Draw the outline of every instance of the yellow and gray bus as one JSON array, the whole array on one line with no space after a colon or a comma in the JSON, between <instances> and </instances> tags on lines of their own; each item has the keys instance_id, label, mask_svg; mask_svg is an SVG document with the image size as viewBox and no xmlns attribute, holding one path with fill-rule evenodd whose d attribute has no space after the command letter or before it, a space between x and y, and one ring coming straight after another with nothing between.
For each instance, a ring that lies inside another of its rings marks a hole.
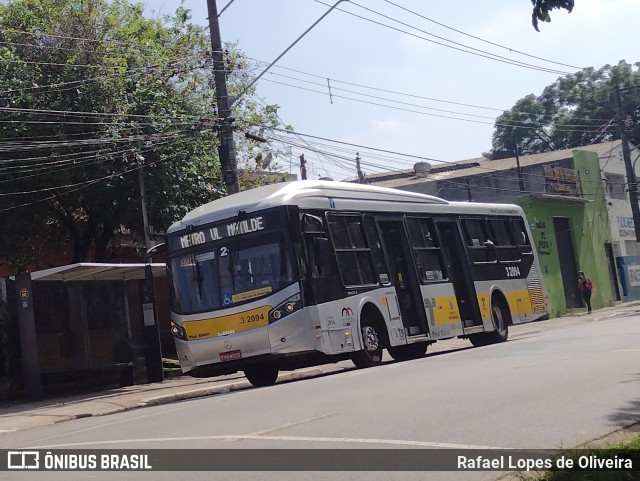
<instances>
[{"instance_id":1,"label":"yellow and gray bus","mask_svg":"<svg viewBox=\"0 0 640 481\"><path fill-rule=\"evenodd\" d=\"M195 209L167 230L167 265L171 288L172 319L171 328L183 372L198 376L215 375L242 371L255 387L275 384L279 371L350 359L360 368L381 364L384 348L396 361L423 357L429 344L452 337L468 338L474 346L506 341L510 325L541 319L547 315L539 264L523 210L516 205L449 202L433 196L386 188L330 181L298 181L261 187L222 198Z\"/></svg>"}]
</instances>

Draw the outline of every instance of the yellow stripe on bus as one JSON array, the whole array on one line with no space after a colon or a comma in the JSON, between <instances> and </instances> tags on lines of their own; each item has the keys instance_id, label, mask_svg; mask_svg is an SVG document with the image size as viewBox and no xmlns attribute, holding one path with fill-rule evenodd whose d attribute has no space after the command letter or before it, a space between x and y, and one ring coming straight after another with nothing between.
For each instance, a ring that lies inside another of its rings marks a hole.
<instances>
[{"instance_id":1,"label":"yellow stripe on bus","mask_svg":"<svg viewBox=\"0 0 640 481\"><path fill-rule=\"evenodd\" d=\"M510 311L512 315L528 313L534 312L534 308L531 301L528 289L523 289L521 290L515 290L505 291L505 296L506 296Z\"/></svg>"},{"instance_id":2,"label":"yellow stripe on bus","mask_svg":"<svg viewBox=\"0 0 640 481\"><path fill-rule=\"evenodd\" d=\"M490 304L489 297L488 293L478 293L477 296L478 305L480 309L481 315L482 318L486 318L490 317Z\"/></svg>"},{"instance_id":3,"label":"yellow stripe on bus","mask_svg":"<svg viewBox=\"0 0 640 481\"><path fill-rule=\"evenodd\" d=\"M268 305L257 308L230 315L199 320L191 320L183 322L182 326L185 330L189 340L193 340L228 335L268 325L268 314L272 307Z\"/></svg>"},{"instance_id":4,"label":"yellow stripe on bus","mask_svg":"<svg viewBox=\"0 0 640 481\"><path fill-rule=\"evenodd\" d=\"M460 323L461 321L460 314L458 308L456 296L439 296L435 298L435 305L432 309L434 318L434 324L438 325L439 324Z\"/></svg>"}]
</instances>

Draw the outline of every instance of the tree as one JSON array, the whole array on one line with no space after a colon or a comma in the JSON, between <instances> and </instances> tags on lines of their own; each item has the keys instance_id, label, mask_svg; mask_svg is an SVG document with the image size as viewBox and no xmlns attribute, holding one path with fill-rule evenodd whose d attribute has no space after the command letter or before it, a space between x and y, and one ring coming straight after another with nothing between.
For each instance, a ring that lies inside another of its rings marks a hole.
<instances>
[{"instance_id":1,"label":"tree","mask_svg":"<svg viewBox=\"0 0 640 481\"><path fill-rule=\"evenodd\" d=\"M532 23L536 31L539 31L538 26L538 20L549 22L551 21L549 12L555 8L564 9L571 13L574 7L574 0L531 0L532 4L533 4Z\"/></svg>"},{"instance_id":2,"label":"tree","mask_svg":"<svg viewBox=\"0 0 640 481\"><path fill-rule=\"evenodd\" d=\"M612 96L615 89L626 86L640 85L640 63L631 64L621 60L616 66L607 65L597 70L590 68L560 78L545 88L542 94L538 96L531 94L517 101L515 105L496 119L492 142L492 150L485 155L493 159L506 158L514 155L516 141L520 154L531 154L566 148L573 148L619 138L615 103ZM630 142L638 145L640 141L640 89L632 89L624 93L624 106L625 126Z\"/></svg>"},{"instance_id":3,"label":"tree","mask_svg":"<svg viewBox=\"0 0 640 481\"><path fill-rule=\"evenodd\" d=\"M180 6L173 17L152 20L143 16L143 6L123 0L13 0L0 6L0 65L4 73L0 79L0 193L0 213L5 225L23 225L20 231L4 229L0 237L1 254L15 263L35 262L39 256L38 247L69 238L73 246L72 262L107 259L109 245L117 231L131 232L143 238L138 173L143 166L151 225L163 229L194 207L224 195L224 185L220 182L217 149L215 97L212 80L210 45L205 28L190 23L190 12ZM242 125L252 122L268 126L278 126L277 106L262 107L244 100L236 104L234 114ZM230 84L244 81L253 72L250 64L233 44L226 52ZM267 152L272 148L269 143L252 149Z\"/></svg>"}]
</instances>

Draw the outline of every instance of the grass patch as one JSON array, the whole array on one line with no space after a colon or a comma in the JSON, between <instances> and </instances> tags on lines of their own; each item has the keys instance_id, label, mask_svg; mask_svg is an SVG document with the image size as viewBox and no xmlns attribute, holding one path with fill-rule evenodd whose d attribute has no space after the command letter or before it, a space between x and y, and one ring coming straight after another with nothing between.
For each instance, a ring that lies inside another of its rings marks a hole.
<instances>
[{"instance_id":1,"label":"grass patch","mask_svg":"<svg viewBox=\"0 0 640 481\"><path fill-rule=\"evenodd\" d=\"M519 477L524 481L640 481L640 434L628 441L614 444L608 444L600 446L589 446L579 449L563 451L563 457L573 460L573 469L564 469L552 468L545 472L533 476L523 475ZM606 460L621 467L617 469L603 467L599 469L591 469L594 464L598 466L606 466L601 463ZM632 464L632 469L625 468L626 460L630 460ZM581 462L583 467L579 466Z\"/></svg>"}]
</instances>

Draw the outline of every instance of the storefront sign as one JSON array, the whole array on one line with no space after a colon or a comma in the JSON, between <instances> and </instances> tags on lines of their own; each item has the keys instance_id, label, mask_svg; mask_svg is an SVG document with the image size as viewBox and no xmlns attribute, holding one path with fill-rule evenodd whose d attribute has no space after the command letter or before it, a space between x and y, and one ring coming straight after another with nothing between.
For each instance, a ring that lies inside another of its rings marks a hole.
<instances>
[{"instance_id":1,"label":"storefront sign","mask_svg":"<svg viewBox=\"0 0 640 481\"><path fill-rule=\"evenodd\" d=\"M549 166L544 166L543 170L545 178L545 189L546 193L580 197L581 195L580 187L576 170L559 167Z\"/></svg>"}]
</instances>

